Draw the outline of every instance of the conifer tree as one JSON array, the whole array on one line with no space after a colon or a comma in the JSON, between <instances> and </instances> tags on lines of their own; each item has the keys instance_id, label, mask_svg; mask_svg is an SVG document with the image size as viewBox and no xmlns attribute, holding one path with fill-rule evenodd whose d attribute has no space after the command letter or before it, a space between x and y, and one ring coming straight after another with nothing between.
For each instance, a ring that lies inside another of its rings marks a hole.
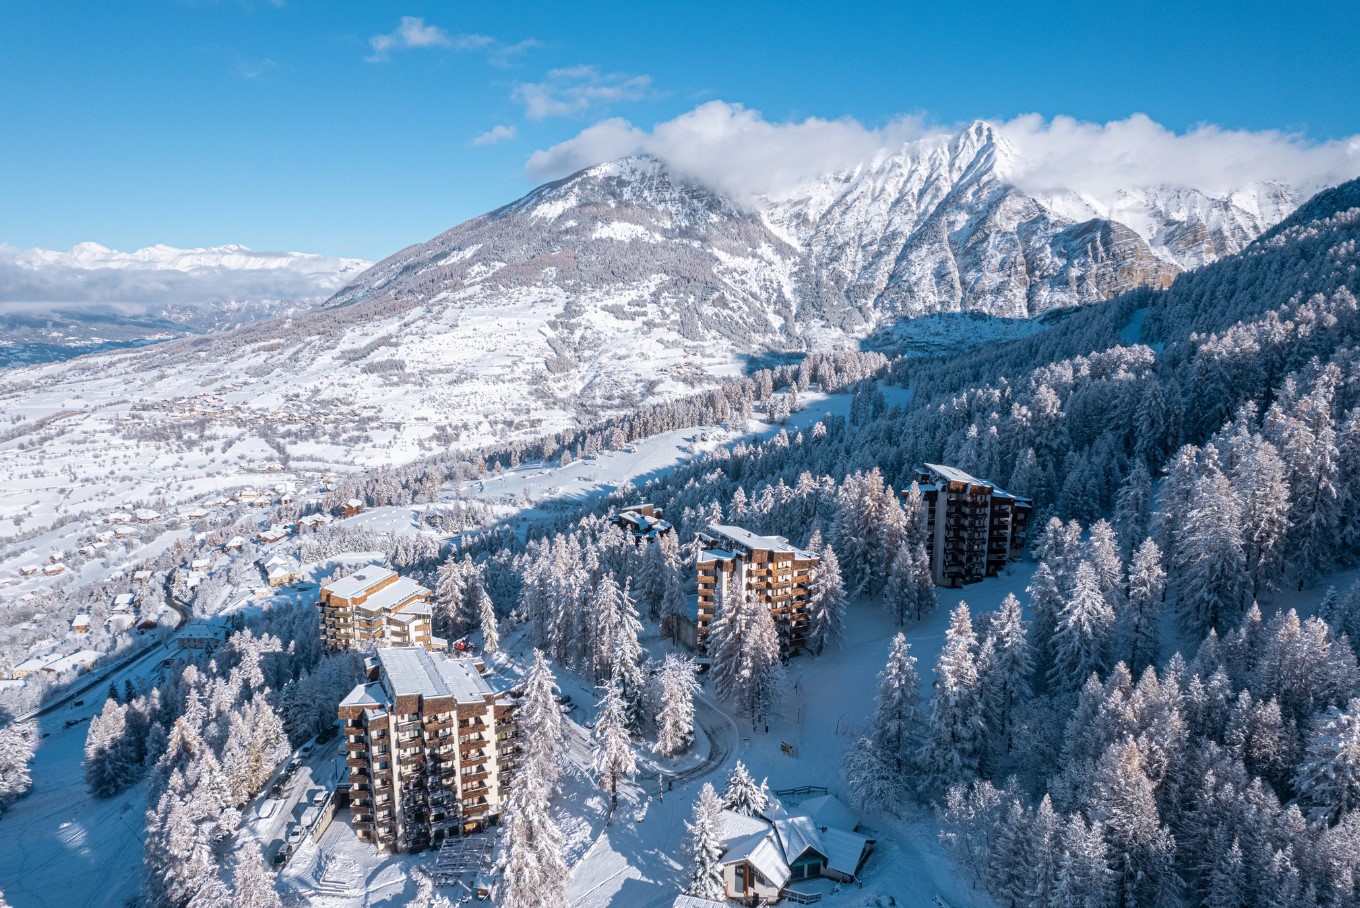
<instances>
[{"instance_id":1,"label":"conifer tree","mask_svg":"<svg viewBox=\"0 0 1360 908\"><path fill-rule=\"evenodd\" d=\"M483 636L483 650L488 655L493 655L499 651L499 635L493 600L484 588L480 593L478 606L479 620Z\"/></svg>"},{"instance_id":2,"label":"conifer tree","mask_svg":"<svg viewBox=\"0 0 1360 908\"><path fill-rule=\"evenodd\" d=\"M1125 611L1119 616L1123 625L1121 636L1127 647L1127 663L1131 672L1137 673L1155 662L1160 648L1159 626L1161 605L1165 592L1165 573L1162 567L1160 550L1152 539L1148 538L1137 549L1130 567Z\"/></svg>"},{"instance_id":3,"label":"conifer tree","mask_svg":"<svg viewBox=\"0 0 1360 908\"><path fill-rule=\"evenodd\" d=\"M757 785L743 762L738 760L729 779L722 797L722 807L747 816L754 816L766 810L769 802L763 786Z\"/></svg>"},{"instance_id":4,"label":"conifer tree","mask_svg":"<svg viewBox=\"0 0 1360 908\"><path fill-rule=\"evenodd\" d=\"M1101 590L1096 571L1089 562L1082 561L1077 569L1072 596L1059 616L1053 639L1054 659L1048 675L1050 689L1057 692L1077 691L1091 673L1103 671L1108 666L1114 626L1115 615Z\"/></svg>"},{"instance_id":5,"label":"conifer tree","mask_svg":"<svg viewBox=\"0 0 1360 908\"><path fill-rule=\"evenodd\" d=\"M723 851L724 833L722 815L723 805L711 783L706 782L702 787L693 809L692 819L685 824L688 835L686 850L692 870L689 884L686 891L689 895L705 899L720 900L724 898L721 858Z\"/></svg>"},{"instance_id":6,"label":"conifer tree","mask_svg":"<svg viewBox=\"0 0 1360 908\"><path fill-rule=\"evenodd\" d=\"M942 650L935 667L935 689L920 759L926 787L944 791L953 785L966 785L977 777L986 729L982 711L982 700L976 663L976 640L967 603L961 602L953 611Z\"/></svg>"},{"instance_id":7,"label":"conifer tree","mask_svg":"<svg viewBox=\"0 0 1360 908\"><path fill-rule=\"evenodd\" d=\"M1360 698L1350 700L1345 711L1332 706L1308 741L1306 753L1298 769L1296 784L1300 800L1306 808L1309 819L1317 825L1334 825L1349 813L1360 808Z\"/></svg>"},{"instance_id":8,"label":"conifer tree","mask_svg":"<svg viewBox=\"0 0 1360 908\"><path fill-rule=\"evenodd\" d=\"M694 724L695 717L694 698L700 691L694 661L672 653L667 655L659 673L661 709L656 718L657 740L652 750L665 758L686 751L692 745L695 733Z\"/></svg>"},{"instance_id":9,"label":"conifer tree","mask_svg":"<svg viewBox=\"0 0 1360 908\"><path fill-rule=\"evenodd\" d=\"M806 609L808 617L808 647L819 656L827 646L838 646L843 642L846 604L846 597L835 552L830 546L824 546L820 554L821 560L815 569Z\"/></svg>"},{"instance_id":10,"label":"conifer tree","mask_svg":"<svg viewBox=\"0 0 1360 908\"><path fill-rule=\"evenodd\" d=\"M604 688L604 694L598 706L596 722L593 735L597 745L592 766L602 788L610 795L610 816L617 806L618 787L620 782L634 775L637 769L636 759L631 747L626 711L619 680L616 675Z\"/></svg>"},{"instance_id":11,"label":"conifer tree","mask_svg":"<svg viewBox=\"0 0 1360 908\"><path fill-rule=\"evenodd\" d=\"M1140 458L1135 461L1117 496L1113 520L1113 526L1120 544L1122 557L1127 560L1132 556L1132 547L1149 534L1152 497L1152 484L1150 475L1145 461Z\"/></svg>"},{"instance_id":12,"label":"conifer tree","mask_svg":"<svg viewBox=\"0 0 1360 908\"><path fill-rule=\"evenodd\" d=\"M986 719L989 731L995 736L997 745L1009 753L1012 748L1012 735L1016 710L1030 697L1033 660L1019 601L1013 594L1008 594L992 621L988 637L993 641L993 654L986 677L980 679L986 706Z\"/></svg>"}]
</instances>

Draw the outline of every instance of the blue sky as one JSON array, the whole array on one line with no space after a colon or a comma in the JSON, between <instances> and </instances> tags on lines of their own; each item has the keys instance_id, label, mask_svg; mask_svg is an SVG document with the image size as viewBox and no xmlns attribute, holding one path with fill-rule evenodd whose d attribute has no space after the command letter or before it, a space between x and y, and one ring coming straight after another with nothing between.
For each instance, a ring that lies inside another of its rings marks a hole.
<instances>
[{"instance_id":1,"label":"blue sky","mask_svg":"<svg viewBox=\"0 0 1360 908\"><path fill-rule=\"evenodd\" d=\"M772 124L847 117L874 131L907 114L940 125L1034 113L1102 124L1141 113L1176 134L1210 123L1227 130L1283 131L1299 144L1346 142L1360 131L1360 3L1085 2L693 3L658 7L636 3L341 2L194 0L101 3L5 0L0 15L0 244L62 248L87 239L126 250L159 242L183 247L224 243L379 258L519 196L552 168L525 169L534 152L561 145L606 118L622 118L644 131L714 101L742 106Z\"/></svg>"}]
</instances>

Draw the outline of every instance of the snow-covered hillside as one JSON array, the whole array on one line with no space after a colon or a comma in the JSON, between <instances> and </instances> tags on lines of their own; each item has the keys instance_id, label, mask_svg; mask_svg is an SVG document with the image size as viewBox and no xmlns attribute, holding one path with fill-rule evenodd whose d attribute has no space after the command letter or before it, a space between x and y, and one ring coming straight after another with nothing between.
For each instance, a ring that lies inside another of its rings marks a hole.
<instances>
[{"instance_id":1,"label":"snow-covered hillside","mask_svg":"<svg viewBox=\"0 0 1360 908\"><path fill-rule=\"evenodd\" d=\"M1293 207L1293 189L1276 185L1247 187L1222 199L1192 191L1136 187L1115 200L1062 194L1044 201L1015 188L1026 162L996 129L980 121L954 137L923 139L845 173L829 175L782 197L737 201L695 183L653 157L636 157L594 166L386 259L356 277L323 308L138 350L4 373L0 401L15 422L0 445L0 469L19 479L0 499L0 518L97 509L121 497L154 498L185 484L274 461L343 469L406 461L439 451L538 436L652 402L701 391L767 357L878 344L934 349L1027 332L1028 318L1174 279L1180 268L1235 251ZM354 262L253 253L236 247L188 251L147 250L127 255L84 244L61 258L60 272L97 281L109 275L234 275L262 280L278 275L333 286ZM921 344L902 319L932 316ZM83 448L91 438L105 439L97 456Z\"/></svg>"}]
</instances>

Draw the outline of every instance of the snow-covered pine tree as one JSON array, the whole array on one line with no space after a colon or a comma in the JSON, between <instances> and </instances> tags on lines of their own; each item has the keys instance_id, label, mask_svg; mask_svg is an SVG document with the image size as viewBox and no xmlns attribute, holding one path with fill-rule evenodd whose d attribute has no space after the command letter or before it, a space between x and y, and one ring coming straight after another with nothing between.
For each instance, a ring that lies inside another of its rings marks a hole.
<instances>
[{"instance_id":1,"label":"snow-covered pine tree","mask_svg":"<svg viewBox=\"0 0 1360 908\"><path fill-rule=\"evenodd\" d=\"M523 773L531 772L541 779L549 795L555 790L560 774L559 759L563 745L563 726L562 711L556 700L557 689L555 677L542 651L534 650L532 666L527 675L516 718L524 743Z\"/></svg>"},{"instance_id":2,"label":"snow-covered pine tree","mask_svg":"<svg viewBox=\"0 0 1360 908\"><path fill-rule=\"evenodd\" d=\"M780 641L771 612L764 604L749 596L744 605L750 612L748 638L740 659L740 670L744 689L742 693L743 705L751 716L753 729L762 724L768 726L769 721L779 715L786 695L786 673L780 657Z\"/></svg>"},{"instance_id":3,"label":"snow-covered pine tree","mask_svg":"<svg viewBox=\"0 0 1360 908\"><path fill-rule=\"evenodd\" d=\"M483 636L483 651L490 656L499 651L499 634L494 604L490 596L484 588L480 591L478 609L479 621Z\"/></svg>"},{"instance_id":4,"label":"snow-covered pine tree","mask_svg":"<svg viewBox=\"0 0 1360 908\"><path fill-rule=\"evenodd\" d=\"M918 542L912 549L913 568L912 573L914 620L919 622L935 612L937 605L937 594L933 576L929 554L923 542Z\"/></svg>"},{"instance_id":5,"label":"snow-covered pine tree","mask_svg":"<svg viewBox=\"0 0 1360 908\"><path fill-rule=\"evenodd\" d=\"M812 652L820 655L827 646L838 646L843 642L846 604L846 596L840 572L839 562L831 546L824 546L820 553L821 561L815 569L806 610L808 618L807 643Z\"/></svg>"},{"instance_id":6,"label":"snow-covered pine tree","mask_svg":"<svg viewBox=\"0 0 1360 908\"><path fill-rule=\"evenodd\" d=\"M581 648L582 657L586 659L586 649L590 650L587 664L593 664L596 683L601 683L610 677L616 657L616 635L620 628L624 594L613 574L607 571L600 579L591 598L589 609L589 624L587 630L591 640Z\"/></svg>"},{"instance_id":7,"label":"snow-covered pine tree","mask_svg":"<svg viewBox=\"0 0 1360 908\"><path fill-rule=\"evenodd\" d=\"M714 690L720 699L730 701L739 700L743 688L742 669L742 655L748 644L750 611L745 600L749 597L741 583L734 577L725 582L723 594L718 601L706 644Z\"/></svg>"},{"instance_id":8,"label":"snow-covered pine tree","mask_svg":"<svg viewBox=\"0 0 1360 908\"><path fill-rule=\"evenodd\" d=\"M33 786L29 764L33 756L32 748L28 740L24 737L21 725L17 721L0 728L0 816L11 803L29 792Z\"/></svg>"},{"instance_id":9,"label":"snow-covered pine tree","mask_svg":"<svg viewBox=\"0 0 1360 908\"><path fill-rule=\"evenodd\" d=\"M1176 905L1179 883L1174 866L1175 843L1169 830L1161 824L1153 785L1144 772L1143 757L1138 745L1130 738L1107 749L1096 770L1087 807L1093 825L1102 831L1108 848L1107 859L1111 868L1116 908L1153 908Z\"/></svg>"},{"instance_id":10,"label":"snow-covered pine tree","mask_svg":"<svg viewBox=\"0 0 1360 908\"><path fill-rule=\"evenodd\" d=\"M693 660L671 653L666 656L659 673L661 709L656 718L657 730L657 740L653 748L654 752L665 757L684 752L692 745L695 733L695 718L694 697L701 691Z\"/></svg>"},{"instance_id":11,"label":"snow-covered pine tree","mask_svg":"<svg viewBox=\"0 0 1360 908\"><path fill-rule=\"evenodd\" d=\"M1205 450L1206 464L1195 482L1193 503L1184 524L1176 535L1177 544L1172 560L1180 621L1188 631L1201 635L1211 627L1221 631L1233 626L1246 604L1250 586L1242 540L1241 512L1229 480L1215 465L1211 446Z\"/></svg>"},{"instance_id":12,"label":"snow-covered pine tree","mask_svg":"<svg viewBox=\"0 0 1360 908\"><path fill-rule=\"evenodd\" d=\"M899 782L909 775L924 739L925 720L921 710L920 681L916 668L917 660L911 655L909 643L901 632L893 637L887 662L878 677L878 696L868 735L884 764L890 768Z\"/></svg>"},{"instance_id":13,"label":"snow-covered pine tree","mask_svg":"<svg viewBox=\"0 0 1360 908\"><path fill-rule=\"evenodd\" d=\"M592 764L592 768L602 788L610 796L610 817L617 806L618 787L622 781L635 775L637 768L636 759L631 746L626 710L619 679L616 674L603 689L604 693L598 705L593 737L597 745Z\"/></svg>"},{"instance_id":14,"label":"snow-covered pine tree","mask_svg":"<svg viewBox=\"0 0 1360 908\"><path fill-rule=\"evenodd\" d=\"M115 699L108 698L100 714L91 718L86 738L84 767L86 781L91 793L98 798L107 798L127 788L129 777L136 778L126 739L127 725L126 721L127 707L119 705Z\"/></svg>"},{"instance_id":15,"label":"snow-covered pine tree","mask_svg":"<svg viewBox=\"0 0 1360 908\"><path fill-rule=\"evenodd\" d=\"M1331 706L1308 740L1306 753L1298 768L1295 786L1311 822L1321 826L1333 826L1349 813L1360 808L1360 698L1351 700L1344 710Z\"/></svg>"},{"instance_id":16,"label":"snow-covered pine tree","mask_svg":"<svg viewBox=\"0 0 1360 908\"><path fill-rule=\"evenodd\" d=\"M1287 479L1287 467L1274 446L1260 436L1252 435L1231 473L1233 487L1237 494L1241 517L1243 548L1247 571L1251 578L1253 597L1260 597L1278 586L1283 576L1285 548L1288 536L1291 504L1291 492Z\"/></svg>"},{"instance_id":17,"label":"snow-covered pine tree","mask_svg":"<svg viewBox=\"0 0 1360 908\"><path fill-rule=\"evenodd\" d=\"M241 908L282 908L282 902L271 877L265 870L263 856L253 847L247 846L242 849L243 853L235 863L231 893L234 900L232 904Z\"/></svg>"},{"instance_id":18,"label":"snow-covered pine tree","mask_svg":"<svg viewBox=\"0 0 1360 908\"><path fill-rule=\"evenodd\" d=\"M1071 692L1079 690L1090 674L1102 672L1109 666L1115 615L1104 595L1095 568L1084 559L1077 568L1072 595L1059 616L1053 636L1053 663L1048 674L1049 689L1055 692Z\"/></svg>"},{"instance_id":19,"label":"snow-covered pine tree","mask_svg":"<svg viewBox=\"0 0 1360 908\"><path fill-rule=\"evenodd\" d=\"M1090 563L1096 572L1100 588L1111 607L1116 613L1121 610L1123 604L1124 582L1123 564L1118 540L1110 523L1103 519L1095 522L1091 527L1087 547Z\"/></svg>"},{"instance_id":20,"label":"snow-covered pine tree","mask_svg":"<svg viewBox=\"0 0 1360 908\"><path fill-rule=\"evenodd\" d=\"M693 809L692 819L685 824L688 835L686 850L692 870L689 884L686 891L689 895L705 899L720 900L724 898L721 859L725 837L722 817L723 805L711 783L706 782L701 788Z\"/></svg>"},{"instance_id":21,"label":"snow-covered pine tree","mask_svg":"<svg viewBox=\"0 0 1360 908\"><path fill-rule=\"evenodd\" d=\"M1043 680L1053 665L1054 649L1054 639L1060 616L1064 610L1064 596L1048 563L1041 562L1036 569L1026 590L1029 596L1031 620L1030 625L1030 635L1035 656L1036 675Z\"/></svg>"},{"instance_id":22,"label":"snow-covered pine tree","mask_svg":"<svg viewBox=\"0 0 1360 908\"><path fill-rule=\"evenodd\" d=\"M466 581L461 565L455 553L451 553L439 566L434 592L434 602L439 626L443 632L451 634L461 633L465 616L462 614Z\"/></svg>"},{"instance_id":23,"label":"snow-covered pine tree","mask_svg":"<svg viewBox=\"0 0 1360 908\"><path fill-rule=\"evenodd\" d=\"M1159 629L1161 604L1165 593L1165 573L1162 567L1161 554L1154 540L1148 538L1137 548L1130 566L1125 609L1118 618L1122 624L1119 635L1125 646L1126 662L1131 672L1137 674L1156 661L1160 647Z\"/></svg>"},{"instance_id":24,"label":"snow-covered pine tree","mask_svg":"<svg viewBox=\"0 0 1360 908\"><path fill-rule=\"evenodd\" d=\"M1145 461L1140 458L1135 461L1116 498L1113 520L1114 529L1120 542L1122 556L1126 560L1131 557L1133 545L1148 535L1151 519L1152 491L1152 480Z\"/></svg>"},{"instance_id":25,"label":"snow-covered pine tree","mask_svg":"<svg viewBox=\"0 0 1360 908\"><path fill-rule=\"evenodd\" d=\"M610 676L618 679L629 727L635 733L643 729L646 691L646 655L640 643L642 624L628 583L625 583L615 615L615 626L612 632L613 648L610 664Z\"/></svg>"},{"instance_id":26,"label":"snow-covered pine tree","mask_svg":"<svg viewBox=\"0 0 1360 908\"><path fill-rule=\"evenodd\" d=\"M976 661L976 641L967 604L961 601L952 613L944 644L935 667L935 689L920 758L924 789L942 791L956 785L965 785L977 778L986 730Z\"/></svg>"},{"instance_id":27,"label":"snow-covered pine tree","mask_svg":"<svg viewBox=\"0 0 1360 908\"><path fill-rule=\"evenodd\" d=\"M722 807L747 816L754 816L763 812L768 806L767 799L761 786L757 785L744 763L739 759L732 771L722 797Z\"/></svg>"},{"instance_id":28,"label":"snow-covered pine tree","mask_svg":"<svg viewBox=\"0 0 1360 908\"><path fill-rule=\"evenodd\" d=\"M1109 908L1113 903L1114 892L1108 860L1108 850L1099 824L1087 824L1079 813L1071 816L1063 826L1059 839L1060 855L1049 905L1055 908Z\"/></svg>"},{"instance_id":29,"label":"snow-covered pine tree","mask_svg":"<svg viewBox=\"0 0 1360 908\"><path fill-rule=\"evenodd\" d=\"M915 589L913 573L915 564L911 549L904 543L896 552L889 566L882 596L884 606L893 617L899 627L904 625L908 617L915 614Z\"/></svg>"},{"instance_id":30,"label":"snow-covered pine tree","mask_svg":"<svg viewBox=\"0 0 1360 908\"><path fill-rule=\"evenodd\" d=\"M1013 745L1012 736L1016 709L1030 697L1033 659L1019 600L1012 594L1008 594L990 623L989 636L993 644L993 654L986 676L980 680L985 704L987 725L999 750L1010 754Z\"/></svg>"}]
</instances>

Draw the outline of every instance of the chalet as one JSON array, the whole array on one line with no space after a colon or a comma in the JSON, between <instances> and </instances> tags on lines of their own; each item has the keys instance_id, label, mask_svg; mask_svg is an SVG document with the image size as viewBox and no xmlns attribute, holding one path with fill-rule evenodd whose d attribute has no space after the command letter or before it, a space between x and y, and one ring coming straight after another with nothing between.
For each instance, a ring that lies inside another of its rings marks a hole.
<instances>
[{"instance_id":1,"label":"chalet","mask_svg":"<svg viewBox=\"0 0 1360 908\"><path fill-rule=\"evenodd\" d=\"M136 521L143 523L148 523L156 521L161 517L160 513L154 510L146 508L138 508L133 512L133 516Z\"/></svg>"},{"instance_id":2,"label":"chalet","mask_svg":"<svg viewBox=\"0 0 1360 908\"><path fill-rule=\"evenodd\" d=\"M820 878L842 883L854 881L876 842L861 831L858 818L834 796L825 795L807 800L790 810L774 798L763 812L751 817L727 809L723 813L723 853L720 859L726 898L766 904L786 897L793 901L805 901L812 894L806 882Z\"/></svg>"},{"instance_id":3,"label":"chalet","mask_svg":"<svg viewBox=\"0 0 1360 908\"><path fill-rule=\"evenodd\" d=\"M1033 505L1029 499L1014 495L954 467L927 463L917 474L916 482L923 499L925 525L934 581L939 586L956 587L996 576L1012 561L1019 559L1026 545L1028 524Z\"/></svg>"},{"instance_id":4,"label":"chalet","mask_svg":"<svg viewBox=\"0 0 1360 908\"><path fill-rule=\"evenodd\" d=\"M364 505L360 499L355 498L351 498L342 505L340 516L343 518L352 517L362 512Z\"/></svg>"},{"instance_id":5,"label":"chalet","mask_svg":"<svg viewBox=\"0 0 1360 908\"><path fill-rule=\"evenodd\" d=\"M125 632L134 626L136 619L132 614L125 612L115 612L108 617L105 622L105 626L112 632L117 633Z\"/></svg>"},{"instance_id":6,"label":"chalet","mask_svg":"<svg viewBox=\"0 0 1360 908\"><path fill-rule=\"evenodd\" d=\"M327 514L313 514L299 518L297 522L299 527L305 527L309 529L313 529L328 524L332 521L332 517Z\"/></svg>"},{"instance_id":7,"label":"chalet","mask_svg":"<svg viewBox=\"0 0 1360 908\"><path fill-rule=\"evenodd\" d=\"M662 518L663 512L649 503L641 503L623 509L611 517L612 523L631 535L635 542L652 541L673 531L673 526Z\"/></svg>"},{"instance_id":8,"label":"chalet","mask_svg":"<svg viewBox=\"0 0 1360 908\"><path fill-rule=\"evenodd\" d=\"M58 676L74 671L91 669L98 661L103 654L92 650L81 650L70 655L60 657L44 665L41 670L46 674Z\"/></svg>"},{"instance_id":9,"label":"chalet","mask_svg":"<svg viewBox=\"0 0 1360 908\"><path fill-rule=\"evenodd\" d=\"M13 678L20 679L39 672L50 662L56 657L50 655L31 657L14 666L11 673Z\"/></svg>"},{"instance_id":10,"label":"chalet","mask_svg":"<svg viewBox=\"0 0 1360 908\"><path fill-rule=\"evenodd\" d=\"M134 581L141 582L150 582L153 576L153 572L145 569L135 570L132 576Z\"/></svg>"},{"instance_id":11,"label":"chalet","mask_svg":"<svg viewBox=\"0 0 1360 908\"><path fill-rule=\"evenodd\" d=\"M89 613L82 613L77 615L72 619L70 627L72 633L81 634L89 633L91 629L91 621Z\"/></svg>"},{"instance_id":12,"label":"chalet","mask_svg":"<svg viewBox=\"0 0 1360 908\"><path fill-rule=\"evenodd\" d=\"M272 503L271 499L267 496L262 495L255 498L250 502L250 506L254 508L268 508Z\"/></svg>"},{"instance_id":13,"label":"chalet","mask_svg":"<svg viewBox=\"0 0 1360 908\"><path fill-rule=\"evenodd\" d=\"M40 568L36 565L26 565L19 568L19 573L23 576L32 576L37 574Z\"/></svg>"},{"instance_id":14,"label":"chalet","mask_svg":"<svg viewBox=\"0 0 1360 908\"><path fill-rule=\"evenodd\" d=\"M120 524L114 528L114 536L117 538L129 538L137 535L138 531L132 526L124 524Z\"/></svg>"},{"instance_id":15,"label":"chalet","mask_svg":"<svg viewBox=\"0 0 1360 908\"><path fill-rule=\"evenodd\" d=\"M287 531L277 526L273 526L260 532L257 537L261 543L272 544L281 541L287 537Z\"/></svg>"},{"instance_id":16,"label":"chalet","mask_svg":"<svg viewBox=\"0 0 1360 908\"><path fill-rule=\"evenodd\" d=\"M244 546L245 542L244 538L240 536L234 536L223 545L223 549L228 552L239 551Z\"/></svg>"},{"instance_id":17,"label":"chalet","mask_svg":"<svg viewBox=\"0 0 1360 908\"><path fill-rule=\"evenodd\" d=\"M136 600L135 593L127 592L115 595L112 606L112 611L117 612L123 612L130 611Z\"/></svg>"},{"instance_id":18,"label":"chalet","mask_svg":"<svg viewBox=\"0 0 1360 908\"><path fill-rule=\"evenodd\" d=\"M207 518L210 512L205 507L198 507L188 511L185 515L185 517L190 520L201 520Z\"/></svg>"},{"instance_id":19,"label":"chalet","mask_svg":"<svg viewBox=\"0 0 1360 908\"><path fill-rule=\"evenodd\" d=\"M42 573L47 576L53 576L63 574L66 570L65 565L60 563L53 563L44 566L42 569Z\"/></svg>"},{"instance_id":20,"label":"chalet","mask_svg":"<svg viewBox=\"0 0 1360 908\"><path fill-rule=\"evenodd\" d=\"M819 556L794 546L782 536L761 536L736 526L712 524L698 535L699 551L696 558L698 593L694 625L682 627L680 636L688 643L703 648L718 605L734 583L742 593L765 604L770 610L779 635L781 657L786 658L801 651L804 645L808 621L806 611L813 573L820 562Z\"/></svg>"},{"instance_id":21,"label":"chalet","mask_svg":"<svg viewBox=\"0 0 1360 908\"><path fill-rule=\"evenodd\" d=\"M180 651L191 650L211 650L226 641L229 635L228 629L223 625L204 622L194 622L190 624L175 637L175 642Z\"/></svg>"},{"instance_id":22,"label":"chalet","mask_svg":"<svg viewBox=\"0 0 1360 908\"><path fill-rule=\"evenodd\" d=\"M211 563L210 559L193 559L190 565L191 569L198 571L207 570L211 567Z\"/></svg>"},{"instance_id":23,"label":"chalet","mask_svg":"<svg viewBox=\"0 0 1360 908\"><path fill-rule=\"evenodd\" d=\"M148 615L143 615L137 620L136 627L138 630L143 632L157 628L159 624L156 618Z\"/></svg>"},{"instance_id":24,"label":"chalet","mask_svg":"<svg viewBox=\"0 0 1360 908\"><path fill-rule=\"evenodd\" d=\"M299 582L301 578L300 566L293 562L276 563L266 567L265 571L267 580L271 588L275 588L289 585Z\"/></svg>"}]
</instances>

